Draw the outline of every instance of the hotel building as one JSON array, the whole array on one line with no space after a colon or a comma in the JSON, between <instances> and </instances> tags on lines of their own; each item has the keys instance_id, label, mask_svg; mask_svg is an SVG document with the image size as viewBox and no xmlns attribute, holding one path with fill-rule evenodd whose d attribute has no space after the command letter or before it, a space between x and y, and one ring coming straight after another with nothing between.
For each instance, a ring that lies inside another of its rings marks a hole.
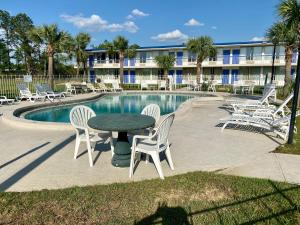
<instances>
[{"instance_id":1,"label":"hotel building","mask_svg":"<svg viewBox=\"0 0 300 225\"><path fill-rule=\"evenodd\" d=\"M217 80L219 84L227 85L232 84L236 81L241 80L250 80L255 81L256 85L263 85L265 81L266 75L270 79L272 64L272 58L274 46L270 42L260 41L254 42L243 42L221 43L214 43L217 50L216 56L208 58L202 63L202 80ZM176 84L186 84L192 80L196 80L196 56L187 50L184 44L180 45L158 46L140 47L137 51L136 58L125 58L124 63L124 84L138 84L142 80L152 81L154 82L162 78L163 71L155 64L154 58L158 55L174 55L176 59L174 66L169 72L169 75L172 75ZM120 66L118 54L110 55L104 50L98 49L87 49L89 56L89 74L92 81L95 77L99 78L106 83L110 83L113 79L118 79L119 68ZM275 78L277 85L283 85L285 70L285 48L282 46L277 46L275 52ZM293 52L291 76L295 77L295 71L297 59L297 52Z\"/></svg>"}]
</instances>

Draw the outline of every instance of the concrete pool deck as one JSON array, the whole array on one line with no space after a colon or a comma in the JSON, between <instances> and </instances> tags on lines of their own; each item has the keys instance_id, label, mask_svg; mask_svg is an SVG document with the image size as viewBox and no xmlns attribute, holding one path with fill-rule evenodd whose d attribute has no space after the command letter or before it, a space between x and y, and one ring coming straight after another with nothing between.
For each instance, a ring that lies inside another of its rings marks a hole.
<instances>
[{"instance_id":1,"label":"concrete pool deck","mask_svg":"<svg viewBox=\"0 0 300 225\"><path fill-rule=\"evenodd\" d=\"M300 183L300 156L270 153L282 142L271 133L266 134L230 129L226 129L222 134L218 119L226 117L230 114L219 106L223 105L222 97L214 99L220 101L196 101L190 104L189 109L176 116L170 135L171 151L176 170L171 171L166 161L162 161L163 173L167 176L193 171L217 171L221 173L270 179L295 183ZM46 189L55 189L69 187L132 181L128 176L128 168L115 168L110 164L111 154L108 150L108 145L98 145L93 155L95 164L90 168L84 144L79 148L82 153L77 160L73 160L73 154L75 142L74 132L69 129L52 130L43 128L37 123L33 126L18 126L18 123L10 123L6 118L13 110L21 106L33 105L37 103L23 102L17 105L0 107L0 111L4 113L0 118L0 191L26 191ZM141 162L134 174L134 180L158 178L154 165ZM77 99L82 99L93 94L76 96Z\"/></svg>"}]
</instances>

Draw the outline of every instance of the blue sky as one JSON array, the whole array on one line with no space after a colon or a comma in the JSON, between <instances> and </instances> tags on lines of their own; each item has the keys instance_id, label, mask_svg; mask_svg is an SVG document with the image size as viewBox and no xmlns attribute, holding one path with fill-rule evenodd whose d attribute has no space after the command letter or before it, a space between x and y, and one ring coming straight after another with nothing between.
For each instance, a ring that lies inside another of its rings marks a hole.
<instances>
[{"instance_id":1,"label":"blue sky","mask_svg":"<svg viewBox=\"0 0 300 225\"><path fill-rule=\"evenodd\" d=\"M8 11L13 15L22 12L27 13L37 25L53 23L57 23L61 29L65 29L73 35L81 31L86 31L90 33L92 37L92 43L97 45L106 39L111 40L117 35L125 35L130 41L130 43L136 43L141 46L175 44L183 43L188 38L203 35L208 35L212 37L215 42L230 42L239 41L260 40L264 35L267 28L278 19L276 15L276 6L280 0L170 0L111 0L107 1L93 0L52 0L48 1L40 0L28 0L24 1L16 0L0 0L0 8Z\"/></svg>"}]
</instances>

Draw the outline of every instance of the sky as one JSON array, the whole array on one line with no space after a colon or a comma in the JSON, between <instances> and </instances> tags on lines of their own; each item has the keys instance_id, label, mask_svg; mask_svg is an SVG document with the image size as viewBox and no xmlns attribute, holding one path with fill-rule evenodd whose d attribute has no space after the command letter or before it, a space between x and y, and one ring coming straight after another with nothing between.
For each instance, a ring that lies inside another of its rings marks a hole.
<instances>
[{"instance_id":1,"label":"sky","mask_svg":"<svg viewBox=\"0 0 300 225\"><path fill-rule=\"evenodd\" d=\"M184 42L189 38L205 35L211 36L216 43L225 42L229 42L259 40L263 39L267 29L278 20L276 10L279 0L169 0L108 0L106 1L98 0L0 0L0 9L9 11L12 15L19 13L25 13L30 16L36 25L55 23L62 29L67 31L75 36L79 32L88 32L92 37L91 45L97 46L105 40L111 40L118 35L122 35L129 39L130 44L137 44L141 46L180 44Z\"/></svg>"}]
</instances>

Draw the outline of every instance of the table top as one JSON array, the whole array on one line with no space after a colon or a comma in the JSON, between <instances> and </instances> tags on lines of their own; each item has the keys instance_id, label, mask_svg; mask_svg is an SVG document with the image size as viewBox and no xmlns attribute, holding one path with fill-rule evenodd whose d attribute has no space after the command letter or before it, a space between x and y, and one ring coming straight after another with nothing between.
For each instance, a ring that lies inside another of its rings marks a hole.
<instances>
[{"instance_id":1,"label":"table top","mask_svg":"<svg viewBox=\"0 0 300 225\"><path fill-rule=\"evenodd\" d=\"M147 128L154 126L155 122L155 120L153 117L139 114L124 114L114 113L116 114L111 114L99 115L95 117L90 118L88 121L88 126L94 129L108 131L119 131L123 132L142 129Z\"/></svg>"}]
</instances>

